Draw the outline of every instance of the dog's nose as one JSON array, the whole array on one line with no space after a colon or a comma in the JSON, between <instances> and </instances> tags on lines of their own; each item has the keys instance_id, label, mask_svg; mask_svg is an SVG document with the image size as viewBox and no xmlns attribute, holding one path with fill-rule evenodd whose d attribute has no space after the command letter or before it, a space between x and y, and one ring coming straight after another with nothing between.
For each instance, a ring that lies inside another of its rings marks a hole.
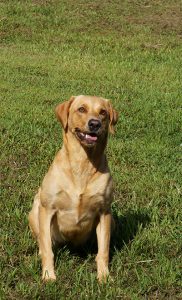
<instances>
[{"instance_id":1,"label":"dog's nose","mask_svg":"<svg viewBox=\"0 0 182 300\"><path fill-rule=\"evenodd\" d=\"M101 121L97 119L90 119L88 123L89 129L91 132L97 132L101 126Z\"/></svg>"}]
</instances>

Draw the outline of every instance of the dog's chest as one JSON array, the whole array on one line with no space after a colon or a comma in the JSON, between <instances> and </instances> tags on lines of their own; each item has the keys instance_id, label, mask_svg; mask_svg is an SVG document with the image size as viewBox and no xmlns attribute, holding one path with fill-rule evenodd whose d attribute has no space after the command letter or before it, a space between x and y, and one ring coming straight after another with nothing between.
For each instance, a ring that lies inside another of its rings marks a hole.
<instances>
[{"instance_id":1,"label":"dog's chest","mask_svg":"<svg viewBox=\"0 0 182 300\"><path fill-rule=\"evenodd\" d=\"M68 176L64 171L60 181L60 175L55 177L56 172L54 168L52 171L52 177L55 180L47 181L46 177L43 183L42 202L43 206L48 206L56 211L58 226L60 231L77 231L81 232L90 230L100 212L106 210L110 207L112 190L112 181L111 177L109 173L102 173L96 174L95 179L93 176L89 181L82 180L83 178L76 182L74 180L70 180L70 176Z\"/></svg>"},{"instance_id":2,"label":"dog's chest","mask_svg":"<svg viewBox=\"0 0 182 300\"><path fill-rule=\"evenodd\" d=\"M84 223L88 223L93 222L95 218L99 213L99 212L104 204L104 198L102 194L98 192L93 195L94 194L82 193L69 193L69 191L60 191L57 196L57 198L54 204L55 209L56 208L59 221L63 227L68 226L66 227L73 226L81 225Z\"/></svg>"}]
</instances>

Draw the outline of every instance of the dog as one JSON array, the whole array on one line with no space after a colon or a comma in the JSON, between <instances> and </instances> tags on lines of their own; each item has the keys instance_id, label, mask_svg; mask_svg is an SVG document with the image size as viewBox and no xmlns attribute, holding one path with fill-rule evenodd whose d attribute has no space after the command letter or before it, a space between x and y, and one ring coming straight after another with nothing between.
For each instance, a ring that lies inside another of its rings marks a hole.
<instances>
[{"instance_id":1,"label":"dog","mask_svg":"<svg viewBox=\"0 0 182 300\"><path fill-rule=\"evenodd\" d=\"M118 114L113 108L109 100L100 97L79 95L81 96L72 96L69 100L59 104L56 108L56 116L61 123L63 128L63 145L55 157L35 197L32 208L29 214L29 226L39 245L39 252L42 262L42 279L46 281L56 279L54 268L54 258L52 247L55 244L63 245L66 243L71 243L76 247L85 243L94 231L96 232L98 248L98 252L96 256L97 270L97 277L100 282L106 280L109 273L108 267L111 229L114 225L114 221L111 213L112 191L113 193L112 180L104 151L106 146L109 132L113 133L115 125L118 119Z\"/></svg>"}]
</instances>

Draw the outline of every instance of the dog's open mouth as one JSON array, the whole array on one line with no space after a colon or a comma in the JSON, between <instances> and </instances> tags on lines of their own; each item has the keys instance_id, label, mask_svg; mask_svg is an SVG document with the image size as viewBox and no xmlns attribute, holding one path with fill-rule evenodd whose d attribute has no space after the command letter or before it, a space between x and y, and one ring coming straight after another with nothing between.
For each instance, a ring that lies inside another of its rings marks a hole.
<instances>
[{"instance_id":1,"label":"dog's open mouth","mask_svg":"<svg viewBox=\"0 0 182 300\"><path fill-rule=\"evenodd\" d=\"M97 134L93 133L91 133L81 132L80 130L76 129L76 131L75 131L77 136L80 140L85 142L89 144L93 144L97 142L98 137Z\"/></svg>"}]
</instances>

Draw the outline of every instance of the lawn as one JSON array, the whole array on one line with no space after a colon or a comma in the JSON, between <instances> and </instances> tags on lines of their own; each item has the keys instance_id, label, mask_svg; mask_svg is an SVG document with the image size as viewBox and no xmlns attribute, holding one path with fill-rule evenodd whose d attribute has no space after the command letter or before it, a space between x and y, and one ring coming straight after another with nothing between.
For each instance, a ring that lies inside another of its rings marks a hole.
<instances>
[{"instance_id":1,"label":"lawn","mask_svg":"<svg viewBox=\"0 0 182 300\"><path fill-rule=\"evenodd\" d=\"M132 299L182 299L182 280L180 270L182 247L182 200L182 166L182 95L182 7L179 0L129 1L109 1L37 0L31 1L5 0L0 3L1 12L0 25L0 71L1 141L1 183L0 222L1 226L0 271L0 299L71 299ZM44 284L41 280L41 267L37 245L30 234L27 217L36 191L55 154L62 143L61 128L54 115L54 107L71 96L80 94L99 95L112 100L113 105L120 115L115 134L110 137L107 152L110 167L115 183L114 201L112 209L118 220L118 229L111 242L110 272L112 277L106 284L99 285L96 278L95 253L90 249L84 249L84 255L73 253L67 246L60 250L56 258L56 271L58 279L55 283Z\"/></svg>"}]
</instances>

